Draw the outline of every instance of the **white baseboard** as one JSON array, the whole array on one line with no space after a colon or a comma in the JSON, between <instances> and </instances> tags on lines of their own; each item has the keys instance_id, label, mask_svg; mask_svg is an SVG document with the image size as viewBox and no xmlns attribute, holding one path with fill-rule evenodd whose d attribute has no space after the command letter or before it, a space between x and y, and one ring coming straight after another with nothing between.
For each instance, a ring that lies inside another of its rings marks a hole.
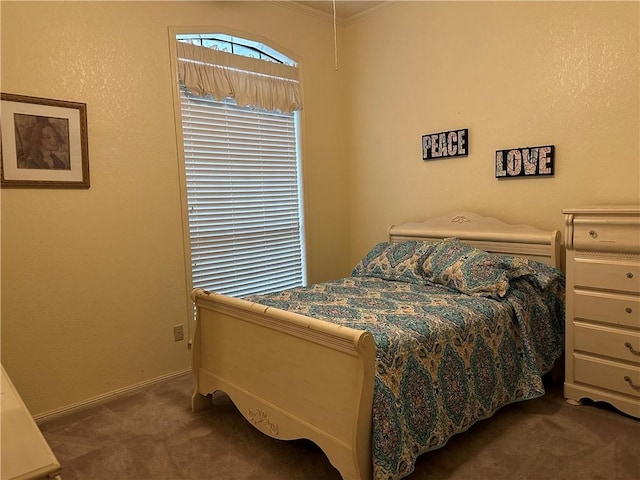
<instances>
[{"instance_id":1,"label":"white baseboard","mask_svg":"<svg viewBox=\"0 0 640 480\"><path fill-rule=\"evenodd\" d=\"M38 414L33 417L37 424L55 418L77 412L84 409L95 406L101 403L142 389L158 383L192 373L192 369L187 369L158 377L125 387L88 399L65 406L46 412Z\"/></svg>"}]
</instances>

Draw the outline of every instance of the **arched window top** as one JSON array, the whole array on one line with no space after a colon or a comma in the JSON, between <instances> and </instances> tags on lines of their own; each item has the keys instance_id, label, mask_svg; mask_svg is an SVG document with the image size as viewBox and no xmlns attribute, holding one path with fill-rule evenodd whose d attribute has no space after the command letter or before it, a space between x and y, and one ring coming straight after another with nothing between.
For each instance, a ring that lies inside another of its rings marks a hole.
<instances>
[{"instance_id":1,"label":"arched window top","mask_svg":"<svg viewBox=\"0 0 640 480\"><path fill-rule=\"evenodd\" d=\"M226 34L176 34L176 48L178 59L178 78L191 94L202 96L210 96L219 101L232 97L239 106L252 106L267 110L278 111L286 113L302 109L302 102L299 84L299 74L297 66L294 61L281 53L260 43Z\"/></svg>"},{"instance_id":2,"label":"arched window top","mask_svg":"<svg viewBox=\"0 0 640 480\"><path fill-rule=\"evenodd\" d=\"M177 40L184 42L234 54L273 62L293 66L297 66L296 62L280 52L264 44L243 38L226 34L218 33L213 34L182 34L176 35Z\"/></svg>"}]
</instances>

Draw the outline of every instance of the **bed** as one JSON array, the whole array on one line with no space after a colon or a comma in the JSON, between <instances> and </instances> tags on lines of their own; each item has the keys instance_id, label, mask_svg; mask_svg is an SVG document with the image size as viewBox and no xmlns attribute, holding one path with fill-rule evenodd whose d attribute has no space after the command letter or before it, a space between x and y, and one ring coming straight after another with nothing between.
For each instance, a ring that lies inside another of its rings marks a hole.
<instances>
[{"instance_id":1,"label":"bed","mask_svg":"<svg viewBox=\"0 0 640 480\"><path fill-rule=\"evenodd\" d=\"M524 225L512 225L471 212L456 212L421 222L391 226L388 240L373 247L346 278L277 293L239 299L196 288L192 293L197 318L193 341L192 368L197 381L191 404L194 412L210 406L212 393L225 392L249 422L266 434L282 440L309 439L318 445L345 480L399 479L412 473L417 455L444 445L452 435L468 429L474 422L491 416L503 405L544 395L543 377L563 354L564 277L560 270L560 232L545 231Z\"/></svg>"}]
</instances>

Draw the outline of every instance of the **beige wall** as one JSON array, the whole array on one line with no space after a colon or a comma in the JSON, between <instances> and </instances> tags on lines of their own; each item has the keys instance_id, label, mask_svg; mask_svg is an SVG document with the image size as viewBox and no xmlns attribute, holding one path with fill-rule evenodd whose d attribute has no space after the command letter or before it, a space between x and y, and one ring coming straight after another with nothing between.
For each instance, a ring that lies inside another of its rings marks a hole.
<instances>
[{"instance_id":1,"label":"beige wall","mask_svg":"<svg viewBox=\"0 0 640 480\"><path fill-rule=\"evenodd\" d=\"M388 225L457 209L471 209L544 228L563 228L561 208L597 203L640 202L638 3L562 2L405 2L379 10L339 29L340 71L334 71L333 31L330 21L270 2L77 2L2 2L1 91L88 103L91 190L2 190L2 361L34 414L50 411L189 367L189 354L184 342L173 343L172 325L186 322L187 302L171 78L169 71L168 27L217 26L266 40L301 59L304 86L303 147L310 273L311 282L342 276L376 242L385 238ZM495 180L493 158L496 149L549 144L556 145L556 175L552 178ZM470 128L470 156L425 162L421 161L421 135L455 128Z\"/></svg>"},{"instance_id":2,"label":"beige wall","mask_svg":"<svg viewBox=\"0 0 640 480\"><path fill-rule=\"evenodd\" d=\"M563 230L562 208L605 203L640 203L639 100L639 2L424 2L406 1L356 22L345 30L349 142L351 234L352 262L358 259L376 242L385 236L389 224L420 219L458 209L475 209L483 214L497 215L513 223L530 223L538 227ZM551 144L556 147L554 178L494 179L495 150ZM422 161L421 135L468 127L471 153L466 157Z\"/></svg>"},{"instance_id":3,"label":"beige wall","mask_svg":"<svg viewBox=\"0 0 640 480\"><path fill-rule=\"evenodd\" d=\"M34 415L47 412L190 367L186 342L173 343L172 325L187 323L187 303L178 166L169 55L169 27L216 26L267 41L300 59L304 85L303 147L310 281L339 277L349 268L347 189L340 72L334 71L332 23L269 2L42 2L2 2L2 92L87 103L91 181L90 190L3 189L1 198L2 232L2 362Z\"/></svg>"}]
</instances>

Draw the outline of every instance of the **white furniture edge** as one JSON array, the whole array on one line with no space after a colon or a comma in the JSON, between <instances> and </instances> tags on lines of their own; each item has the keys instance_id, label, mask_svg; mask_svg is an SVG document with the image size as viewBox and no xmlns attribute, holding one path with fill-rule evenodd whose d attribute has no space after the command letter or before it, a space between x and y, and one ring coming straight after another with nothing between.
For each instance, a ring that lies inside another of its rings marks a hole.
<instances>
[{"instance_id":1,"label":"white furniture edge","mask_svg":"<svg viewBox=\"0 0 640 480\"><path fill-rule=\"evenodd\" d=\"M1 372L0 400L1 408L0 424L1 430L0 476L2 480L20 480L46 478L58 478L61 468L60 464L45 439L5 370L2 365Z\"/></svg>"},{"instance_id":2,"label":"white furniture edge","mask_svg":"<svg viewBox=\"0 0 640 480\"><path fill-rule=\"evenodd\" d=\"M371 440L371 421L376 349L372 334L289 312L195 288L192 295L196 308L197 318L193 344L192 366L197 382L192 399L192 409L197 411L211 405L211 394L217 391L226 392L244 417L263 433L279 439L309 438L320 447L345 480L364 480L372 477ZM522 225L514 226L470 212L459 212L418 223L412 223L389 228L389 240L420 239L435 241L455 235L472 244L493 252L526 256L558 267L559 232L542 230Z\"/></svg>"}]
</instances>

